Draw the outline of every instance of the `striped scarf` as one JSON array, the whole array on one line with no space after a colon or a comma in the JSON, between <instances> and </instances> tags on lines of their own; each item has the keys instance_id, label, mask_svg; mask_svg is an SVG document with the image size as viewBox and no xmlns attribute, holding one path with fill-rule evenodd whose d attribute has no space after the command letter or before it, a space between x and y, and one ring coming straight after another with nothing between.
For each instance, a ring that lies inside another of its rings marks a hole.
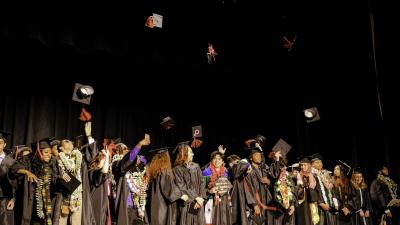
<instances>
[{"instance_id":1,"label":"striped scarf","mask_svg":"<svg viewBox=\"0 0 400 225\"><path fill-rule=\"evenodd\" d=\"M43 170L43 175L40 179L39 177L36 188L37 213L38 217L45 220L47 225L52 225L52 205L50 195L50 187L52 175L51 173L52 171L48 164L45 164Z\"/></svg>"}]
</instances>

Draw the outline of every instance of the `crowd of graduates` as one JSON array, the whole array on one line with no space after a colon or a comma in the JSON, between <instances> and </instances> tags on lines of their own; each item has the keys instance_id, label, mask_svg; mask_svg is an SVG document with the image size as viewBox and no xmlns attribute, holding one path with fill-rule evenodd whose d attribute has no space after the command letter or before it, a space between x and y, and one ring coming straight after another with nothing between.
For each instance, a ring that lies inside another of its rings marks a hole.
<instances>
[{"instance_id":1,"label":"crowd of graduates","mask_svg":"<svg viewBox=\"0 0 400 225\"><path fill-rule=\"evenodd\" d=\"M151 137L147 134L131 149L120 141L106 140L100 146L91 136L91 122L85 122L85 142L78 144L66 139L47 138L33 143L31 147L21 146L11 153L7 153L7 132L0 132L0 224L15 225L43 224L78 225L128 225L140 224L163 225L254 225L342 225L369 225L382 223L391 224L399 224L397 185L389 176L389 169L385 166L380 167L373 182L368 186L364 180L362 170L342 162L337 164L331 171L323 167L323 157L318 153L308 156L300 156L298 162L289 165L286 157L287 151L263 151L264 137L260 135L253 139L245 141L247 157L243 158L233 154L221 145L211 153L209 163L201 167L195 161L195 150L199 143L181 142L174 148L147 149L151 142Z\"/></svg>"}]
</instances>

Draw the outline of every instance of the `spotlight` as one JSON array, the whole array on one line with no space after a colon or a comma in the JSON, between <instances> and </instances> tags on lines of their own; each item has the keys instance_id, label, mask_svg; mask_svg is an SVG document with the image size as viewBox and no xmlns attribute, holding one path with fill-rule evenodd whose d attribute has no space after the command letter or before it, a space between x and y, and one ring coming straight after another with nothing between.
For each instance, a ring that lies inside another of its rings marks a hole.
<instances>
[{"instance_id":1,"label":"spotlight","mask_svg":"<svg viewBox=\"0 0 400 225\"><path fill-rule=\"evenodd\" d=\"M75 86L72 98L73 101L81 102L81 103L89 105L90 103L91 97L94 93L94 88L88 85L84 85L77 83L75 83Z\"/></svg>"},{"instance_id":2,"label":"spotlight","mask_svg":"<svg viewBox=\"0 0 400 225\"><path fill-rule=\"evenodd\" d=\"M313 108L306 109L303 111L307 122L308 123L314 122L320 120L320 117L318 111L316 107L311 107Z\"/></svg>"}]
</instances>

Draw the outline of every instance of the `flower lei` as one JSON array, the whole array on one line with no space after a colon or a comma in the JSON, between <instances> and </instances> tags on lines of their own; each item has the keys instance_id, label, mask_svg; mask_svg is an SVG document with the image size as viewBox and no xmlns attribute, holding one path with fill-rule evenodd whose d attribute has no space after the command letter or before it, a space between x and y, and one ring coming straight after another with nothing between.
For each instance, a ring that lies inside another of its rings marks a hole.
<instances>
[{"instance_id":1,"label":"flower lei","mask_svg":"<svg viewBox=\"0 0 400 225\"><path fill-rule=\"evenodd\" d=\"M327 186L326 184L328 183L326 175L323 171L319 171L313 168L313 172L315 173L318 180L324 201L324 203L329 204L327 205L332 206L331 201L332 196L331 191ZM328 191L328 195L326 194L325 187L326 187Z\"/></svg>"},{"instance_id":2,"label":"flower lei","mask_svg":"<svg viewBox=\"0 0 400 225\"><path fill-rule=\"evenodd\" d=\"M67 171L72 172L72 173L77 175L81 168L82 160L82 154L79 150L75 149L71 152L71 156L73 160L68 160L65 153L63 152L59 153L60 158L63 164L63 165Z\"/></svg>"},{"instance_id":3,"label":"flower lei","mask_svg":"<svg viewBox=\"0 0 400 225\"><path fill-rule=\"evenodd\" d=\"M44 219L45 219L47 225L52 225L52 204L50 196L50 185L52 176L51 171L51 167L50 169L49 165L45 165L43 169L43 175L40 179L39 177L37 184L36 189L37 214L39 218Z\"/></svg>"},{"instance_id":4,"label":"flower lei","mask_svg":"<svg viewBox=\"0 0 400 225\"><path fill-rule=\"evenodd\" d=\"M213 163L212 162L210 163L211 175L210 181L208 185L208 186L210 189L214 187L215 185L215 181L220 177L224 176L225 168L226 167L222 166L219 168L219 172L217 172L215 167Z\"/></svg>"},{"instance_id":5,"label":"flower lei","mask_svg":"<svg viewBox=\"0 0 400 225\"><path fill-rule=\"evenodd\" d=\"M146 170L145 168L143 172L133 172L129 171L125 174L125 178L127 182L130 191L132 195L132 199L134 204L138 210L138 212L139 216L143 217L145 212L146 203L146 199L147 195L146 192L148 185L147 180L144 176Z\"/></svg>"},{"instance_id":6,"label":"flower lei","mask_svg":"<svg viewBox=\"0 0 400 225\"><path fill-rule=\"evenodd\" d=\"M388 186L390 193L392 198L395 199L397 198L397 185L391 178L384 176L381 174L379 174L377 178L378 178L378 180L382 181L384 184Z\"/></svg>"},{"instance_id":7,"label":"flower lei","mask_svg":"<svg viewBox=\"0 0 400 225\"><path fill-rule=\"evenodd\" d=\"M281 172L278 180L275 184L275 195L278 202L286 209L290 208L290 204L293 200L293 195L292 191L291 191L294 185L294 183L291 177L287 171L283 168L282 167Z\"/></svg>"},{"instance_id":8,"label":"flower lei","mask_svg":"<svg viewBox=\"0 0 400 225\"><path fill-rule=\"evenodd\" d=\"M77 149L75 149L71 152L70 157L72 158L67 158L66 154L63 152L59 153L59 156L62 163L59 162L60 168L61 166L62 171L66 171L70 172L80 181L82 181L81 176L81 175L82 153ZM70 210L73 212L77 210L81 205L82 201L82 184L80 184L76 190L71 194L70 199Z\"/></svg>"}]
</instances>

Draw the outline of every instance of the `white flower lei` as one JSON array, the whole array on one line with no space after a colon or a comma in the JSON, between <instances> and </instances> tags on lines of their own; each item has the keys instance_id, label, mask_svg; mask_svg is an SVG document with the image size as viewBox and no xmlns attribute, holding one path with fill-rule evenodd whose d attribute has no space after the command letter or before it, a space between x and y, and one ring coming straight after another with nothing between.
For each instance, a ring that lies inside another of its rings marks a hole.
<instances>
[{"instance_id":1,"label":"white flower lei","mask_svg":"<svg viewBox=\"0 0 400 225\"><path fill-rule=\"evenodd\" d=\"M65 171L65 170L72 173L79 181L82 181L81 176L81 175L82 153L77 149L75 149L70 153L71 159L68 159L65 153L60 151L59 156L62 163L59 163L60 167ZM70 199L70 208L73 213L75 211L81 206L82 202L82 184L80 184L76 190L71 194Z\"/></svg>"},{"instance_id":2,"label":"white flower lei","mask_svg":"<svg viewBox=\"0 0 400 225\"><path fill-rule=\"evenodd\" d=\"M384 184L388 186L390 193L392 198L395 199L397 198L397 185L391 178L383 176L384 175L379 174L378 176L378 180L382 181Z\"/></svg>"},{"instance_id":3,"label":"white flower lei","mask_svg":"<svg viewBox=\"0 0 400 225\"><path fill-rule=\"evenodd\" d=\"M66 154L63 152L59 153L60 158L65 169L69 172L71 172L76 175L80 172L82 161L82 154L78 149L73 149L70 155L75 160L71 160L67 159Z\"/></svg>"},{"instance_id":4,"label":"white flower lei","mask_svg":"<svg viewBox=\"0 0 400 225\"><path fill-rule=\"evenodd\" d=\"M138 211L139 216L143 217L144 215L146 203L146 199L147 195L146 193L147 187L147 183L143 177L146 171L146 168L144 171L140 172L130 172L130 171L125 174L125 178L127 182L130 191L132 195L132 200Z\"/></svg>"}]
</instances>

